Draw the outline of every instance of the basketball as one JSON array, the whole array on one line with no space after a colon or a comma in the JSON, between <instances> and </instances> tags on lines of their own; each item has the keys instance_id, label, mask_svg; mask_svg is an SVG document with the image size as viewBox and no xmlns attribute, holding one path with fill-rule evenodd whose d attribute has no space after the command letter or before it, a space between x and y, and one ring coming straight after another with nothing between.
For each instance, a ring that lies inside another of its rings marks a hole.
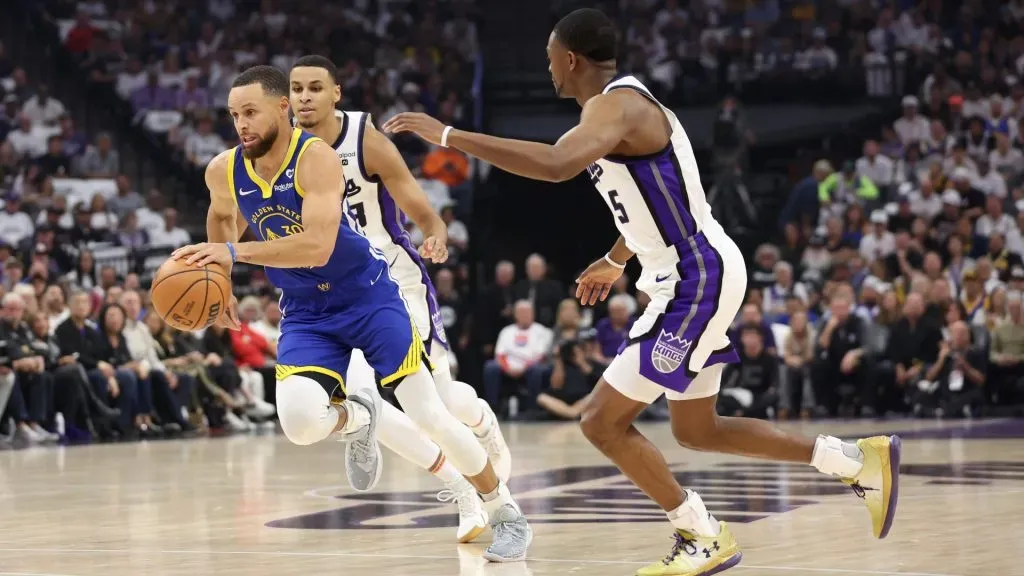
<instances>
[{"instance_id":1,"label":"basketball","mask_svg":"<svg viewBox=\"0 0 1024 576\"><path fill-rule=\"evenodd\" d=\"M186 264L184 260L168 259L157 271L153 280L150 293L152 304L159 316L171 327L185 331L194 331L203 329L213 324L218 318L230 299L232 289L230 278L224 268L216 264L211 264L201 268Z\"/></svg>"}]
</instances>

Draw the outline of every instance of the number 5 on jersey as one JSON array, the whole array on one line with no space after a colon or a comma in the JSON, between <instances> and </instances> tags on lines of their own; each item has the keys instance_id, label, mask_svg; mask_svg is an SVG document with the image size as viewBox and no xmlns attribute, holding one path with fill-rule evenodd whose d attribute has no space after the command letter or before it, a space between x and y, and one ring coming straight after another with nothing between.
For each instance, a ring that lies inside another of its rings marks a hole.
<instances>
[{"instance_id":1,"label":"number 5 on jersey","mask_svg":"<svg viewBox=\"0 0 1024 576\"><path fill-rule=\"evenodd\" d=\"M616 190L610 190L608 194L609 201L613 208L619 221L624 224L629 222L629 218L624 205L618 200L619 194Z\"/></svg>"}]
</instances>

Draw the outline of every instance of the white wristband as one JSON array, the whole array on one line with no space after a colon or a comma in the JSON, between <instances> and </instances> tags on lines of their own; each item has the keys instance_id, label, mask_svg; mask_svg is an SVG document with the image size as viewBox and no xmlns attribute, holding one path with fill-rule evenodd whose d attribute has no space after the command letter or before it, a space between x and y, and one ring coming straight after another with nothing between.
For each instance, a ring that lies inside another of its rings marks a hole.
<instances>
[{"instance_id":1,"label":"white wristband","mask_svg":"<svg viewBox=\"0 0 1024 576\"><path fill-rule=\"evenodd\" d=\"M448 147L447 142L448 137L453 128L453 127L449 125L444 128L440 141L440 145L446 148Z\"/></svg>"},{"instance_id":2,"label":"white wristband","mask_svg":"<svg viewBox=\"0 0 1024 576\"><path fill-rule=\"evenodd\" d=\"M616 262L611 258L609 254L605 254L604 258L605 261L614 267L621 270L625 268L625 264L620 264Z\"/></svg>"}]
</instances>

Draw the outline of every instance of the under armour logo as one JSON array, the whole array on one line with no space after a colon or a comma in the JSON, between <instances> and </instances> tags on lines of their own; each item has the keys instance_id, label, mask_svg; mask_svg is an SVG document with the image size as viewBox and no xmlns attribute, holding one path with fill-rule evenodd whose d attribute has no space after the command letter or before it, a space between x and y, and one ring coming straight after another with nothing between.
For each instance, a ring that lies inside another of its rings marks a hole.
<instances>
[{"instance_id":1,"label":"under armour logo","mask_svg":"<svg viewBox=\"0 0 1024 576\"><path fill-rule=\"evenodd\" d=\"M711 558L713 551L717 552L720 548L718 542L714 541L710 548L703 548L703 552L706 558Z\"/></svg>"}]
</instances>

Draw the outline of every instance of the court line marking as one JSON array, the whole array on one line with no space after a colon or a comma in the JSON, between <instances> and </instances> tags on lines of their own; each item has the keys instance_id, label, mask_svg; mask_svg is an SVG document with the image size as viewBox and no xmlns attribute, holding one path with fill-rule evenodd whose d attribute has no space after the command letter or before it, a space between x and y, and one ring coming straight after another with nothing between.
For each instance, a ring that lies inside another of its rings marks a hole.
<instances>
[{"instance_id":1,"label":"court line marking","mask_svg":"<svg viewBox=\"0 0 1024 576\"><path fill-rule=\"evenodd\" d=\"M193 550L125 549L63 549L41 548L0 548L0 552L9 552L57 554L158 554L181 555L237 555L299 557L338 557L427 560L461 560L458 556L442 556L324 552L251 551ZM870 570L781 566L740 565L735 568L776 571L797 572L861 574L879 576L963 576L958 574L940 573L875 571ZM621 560L544 559L531 557L526 561L537 563L619 565L642 565L642 562Z\"/></svg>"}]
</instances>

